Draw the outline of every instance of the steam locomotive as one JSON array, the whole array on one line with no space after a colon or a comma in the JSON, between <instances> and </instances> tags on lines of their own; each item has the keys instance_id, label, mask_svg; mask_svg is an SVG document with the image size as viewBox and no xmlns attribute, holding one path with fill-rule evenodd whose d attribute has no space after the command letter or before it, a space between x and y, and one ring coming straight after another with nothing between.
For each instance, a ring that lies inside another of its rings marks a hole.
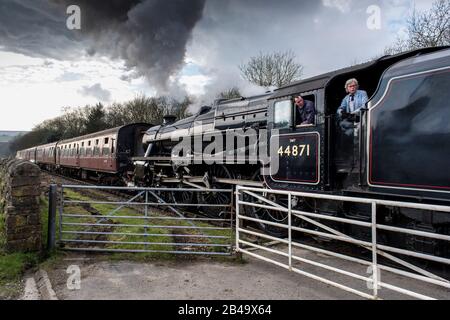
<instances>
[{"instance_id":1,"label":"steam locomotive","mask_svg":"<svg viewBox=\"0 0 450 320\"><path fill-rule=\"evenodd\" d=\"M134 157L135 169L134 179L137 184L159 186L184 186L222 188L232 185L264 186L272 189L310 192L368 198L446 205L450 205L450 48L443 47L423 49L392 56L386 56L374 61L297 82L262 96L215 102L213 106L203 106L197 115L175 122L174 117L168 117L162 125L150 128L144 136L145 157ZM450 234L450 216L436 212L386 206L377 209L377 219L385 224L406 227L417 230ZM297 209L307 209L326 214L370 222L371 210L369 205L322 200L293 199ZM347 120L352 125L343 130L336 112L345 94L344 89L345 81L355 77L371 98L364 108ZM420 236L380 234L380 242L400 244L407 249L450 258L450 247L437 240L428 242ZM237 138L248 130L256 131L256 139L245 142L240 154L238 148L217 152L207 150L214 135L233 136ZM293 100L297 95L314 102L317 112L314 125L300 125ZM204 193L186 193L174 201L225 204L230 201L229 196ZM282 213L256 208L249 212L258 218L286 223L287 217ZM257 144L268 147L269 161L250 162L250 157ZM344 231L360 239L371 239L366 229L358 226L346 226ZM279 235L280 229L267 225L260 225L266 232ZM181 153L175 148L187 137L191 138ZM207 209L209 215L218 216L224 214L218 209ZM218 161L212 165L198 155L206 155ZM273 201L280 203L288 202L281 196L274 197ZM195 138L202 142L195 147ZM258 134L264 130L266 135Z\"/></svg>"},{"instance_id":2,"label":"steam locomotive","mask_svg":"<svg viewBox=\"0 0 450 320\"><path fill-rule=\"evenodd\" d=\"M18 152L18 157L34 161L40 165L85 177L95 177L105 183L123 183L164 188L180 186L209 189L228 189L234 185L258 186L274 189L443 205L450 205L450 47L422 49L392 56L386 56L370 62L303 80L259 96L229 100L216 100L212 106L203 106L195 116L177 121L174 117L166 116L162 125L137 124ZM450 216L437 212L385 206L377 208L377 221L389 225L450 235ZM332 201L294 198L294 208L363 221L371 221L371 208L367 205ZM389 243L410 250L450 258L450 247L439 240L426 240L422 237L409 235L394 235L386 232L379 235L380 242ZM345 94L344 85L349 78L358 78L361 87L371 97L365 107L345 121L351 124L344 131L336 112ZM170 202L224 204L232 202L228 193L187 192L164 193ZM317 111L314 124L301 125L292 99L299 95L314 103ZM256 207L249 214L261 219L286 222L286 214ZM342 231L357 238L370 239L366 229L353 225L343 227ZM205 214L219 218L227 213L217 207L203 208ZM269 225L257 225L269 234L280 235L280 229ZM283 196L274 196L273 201L280 203L288 202ZM228 145L228 139L232 148L219 148L219 144Z\"/></svg>"}]
</instances>

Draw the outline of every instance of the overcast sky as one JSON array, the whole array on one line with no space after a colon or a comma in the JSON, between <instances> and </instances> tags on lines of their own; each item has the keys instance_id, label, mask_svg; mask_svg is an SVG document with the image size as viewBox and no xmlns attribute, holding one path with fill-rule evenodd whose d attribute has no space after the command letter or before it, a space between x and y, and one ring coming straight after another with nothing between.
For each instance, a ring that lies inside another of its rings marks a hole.
<instances>
[{"instance_id":1,"label":"overcast sky","mask_svg":"<svg viewBox=\"0 0 450 320\"><path fill-rule=\"evenodd\" d=\"M98 102L108 103L125 101L140 93L149 95L168 94L180 97L187 93L196 97L197 104L208 103L219 92L232 86L239 86L245 95L258 94L261 89L248 84L240 77L238 66L257 53L292 50L296 54L298 62L304 65L304 78L368 60L378 55L404 31L406 19L413 9L424 10L431 8L432 1L428 0L215 0L71 0L0 0L0 130L29 130L42 121L60 115L63 107L75 107ZM69 17L66 11L69 4L78 4L81 9L81 30L68 30L66 22ZM379 29L370 29L366 24L371 15L366 10L374 5L381 9L381 24Z\"/></svg>"}]
</instances>

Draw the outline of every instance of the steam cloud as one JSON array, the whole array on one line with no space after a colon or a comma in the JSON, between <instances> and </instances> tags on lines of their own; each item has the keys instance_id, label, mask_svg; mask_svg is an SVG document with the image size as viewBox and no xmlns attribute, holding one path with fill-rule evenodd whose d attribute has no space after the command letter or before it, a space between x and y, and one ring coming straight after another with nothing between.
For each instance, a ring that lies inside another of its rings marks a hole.
<instances>
[{"instance_id":1,"label":"steam cloud","mask_svg":"<svg viewBox=\"0 0 450 320\"><path fill-rule=\"evenodd\" d=\"M115 58L121 58L125 60L127 67L136 68L139 74L147 77L151 84L161 90L166 88L169 78L182 66L186 50L187 43L196 24L202 17L206 0L105 0L52 0L66 7L72 4L79 5L83 14L81 36L87 35L93 38L88 51L91 55L96 53L109 55Z\"/></svg>"}]
</instances>

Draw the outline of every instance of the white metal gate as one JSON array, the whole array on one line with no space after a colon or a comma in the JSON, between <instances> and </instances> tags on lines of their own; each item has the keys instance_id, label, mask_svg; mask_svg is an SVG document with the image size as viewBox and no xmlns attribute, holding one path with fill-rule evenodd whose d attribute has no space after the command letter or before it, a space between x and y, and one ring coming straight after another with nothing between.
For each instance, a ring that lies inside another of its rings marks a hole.
<instances>
[{"instance_id":1,"label":"white metal gate","mask_svg":"<svg viewBox=\"0 0 450 320\"><path fill-rule=\"evenodd\" d=\"M236 251L269 262L302 275L325 283L369 299L379 299L379 289L388 289L409 296L420 299L433 299L431 296L409 290L381 280L381 272L393 274L438 286L450 295L450 282L436 275L398 257L398 255L413 257L443 265L450 269L450 259L411 251L381 244L377 242L377 231L381 230L449 242L450 235L433 233L385 225L377 222L377 206L381 205L393 207L400 207L435 211L439 214L450 214L450 207L348 197L296 192L290 192L238 186L236 190ZM293 202L299 198L332 200L366 204L371 205L372 213L370 222L361 221L316 213L294 210ZM371 251L371 261L364 260L347 254L337 253L310 245L300 243L293 240L293 232L349 243ZM298 248L367 266L370 273L366 276L345 270L296 255L293 251ZM366 282L369 286L370 292L365 292L307 271L300 267L294 266L294 262L316 267L320 269L346 276ZM332 221L367 228L371 235L371 241L358 240L322 223L322 221ZM287 216L287 220L282 223L262 219L257 215L250 214L248 208L283 213ZM271 236L257 230L246 227L243 225L251 222L286 230L286 236L280 237ZM283 250L249 241L246 237L250 237L272 241L284 246ZM271 195L281 195L287 197L287 202L283 205L268 199ZM314 230L293 225L293 219L304 221L315 227ZM381 257L401 266L404 270L377 262ZM265 253L265 256L257 252Z\"/></svg>"}]
</instances>

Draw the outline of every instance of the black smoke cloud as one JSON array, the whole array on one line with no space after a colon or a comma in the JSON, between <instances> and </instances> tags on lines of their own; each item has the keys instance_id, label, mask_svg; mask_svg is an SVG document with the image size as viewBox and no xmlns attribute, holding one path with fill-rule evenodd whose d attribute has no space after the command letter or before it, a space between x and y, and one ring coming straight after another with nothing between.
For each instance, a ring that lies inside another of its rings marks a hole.
<instances>
[{"instance_id":1,"label":"black smoke cloud","mask_svg":"<svg viewBox=\"0 0 450 320\"><path fill-rule=\"evenodd\" d=\"M83 18L82 23L81 37L86 36L92 40L88 49L89 54L104 54L123 59L129 68L136 68L139 75L145 75L153 85L160 89L165 89L170 76L177 72L183 64L187 45L194 27L202 17L205 4L205 0L115 0L100 0L95 1L89 0L53 0L57 3L66 7L72 4L76 4L80 6Z\"/></svg>"},{"instance_id":2,"label":"black smoke cloud","mask_svg":"<svg viewBox=\"0 0 450 320\"><path fill-rule=\"evenodd\" d=\"M33 56L50 57L64 60L79 55L81 50L91 55L97 54L123 59L128 67L136 70L138 75L145 75L152 85L161 90L166 88L171 75L175 74L183 64L187 45L193 29L202 16L206 0L94 0L0 0L0 48ZM77 5L81 7L82 21L82 29L78 31L71 31L66 28L66 10L69 5Z\"/></svg>"},{"instance_id":3,"label":"black smoke cloud","mask_svg":"<svg viewBox=\"0 0 450 320\"><path fill-rule=\"evenodd\" d=\"M74 33L69 31L66 27L66 13L62 14L59 6L46 0L0 0L0 49L35 57L49 58L62 59L60 58L71 59L77 57L80 53L78 48L79 44Z\"/></svg>"}]
</instances>

